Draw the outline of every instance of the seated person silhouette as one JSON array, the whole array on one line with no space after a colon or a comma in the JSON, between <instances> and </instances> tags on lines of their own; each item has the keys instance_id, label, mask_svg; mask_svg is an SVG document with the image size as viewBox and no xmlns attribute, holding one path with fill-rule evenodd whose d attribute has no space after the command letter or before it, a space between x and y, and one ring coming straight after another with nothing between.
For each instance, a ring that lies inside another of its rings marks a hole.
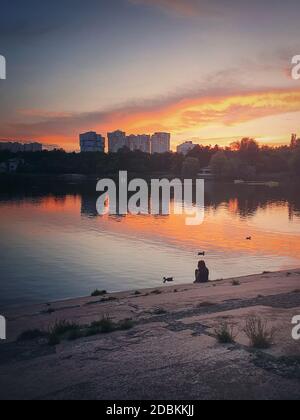
<instances>
[{"instance_id":1,"label":"seated person silhouette","mask_svg":"<svg viewBox=\"0 0 300 420\"><path fill-rule=\"evenodd\" d=\"M195 274L195 284L201 283L205 283L209 282L209 271L204 261L199 261L198 265L198 269L196 269Z\"/></svg>"}]
</instances>

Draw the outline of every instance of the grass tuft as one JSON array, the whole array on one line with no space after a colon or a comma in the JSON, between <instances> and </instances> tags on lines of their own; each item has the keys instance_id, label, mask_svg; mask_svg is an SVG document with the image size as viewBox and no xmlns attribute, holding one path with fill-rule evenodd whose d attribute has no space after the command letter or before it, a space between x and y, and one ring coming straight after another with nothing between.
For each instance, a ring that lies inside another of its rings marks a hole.
<instances>
[{"instance_id":1,"label":"grass tuft","mask_svg":"<svg viewBox=\"0 0 300 420\"><path fill-rule=\"evenodd\" d=\"M81 328L80 327L78 324L69 322L64 320L60 320L62 321L56 321L49 329L49 334L51 335L55 335L62 336L71 331L77 330Z\"/></svg>"},{"instance_id":2,"label":"grass tuft","mask_svg":"<svg viewBox=\"0 0 300 420\"><path fill-rule=\"evenodd\" d=\"M102 334L110 333L116 330L116 326L113 322L109 317L104 317L99 321L93 322L90 327L96 331L98 328L99 333L104 333Z\"/></svg>"},{"instance_id":3,"label":"grass tuft","mask_svg":"<svg viewBox=\"0 0 300 420\"><path fill-rule=\"evenodd\" d=\"M113 322L107 315L100 320L93 322L89 325L81 326L78 324L69 322L64 320L56 321L53 325L49 327L48 332L43 332L39 330L32 330L26 331L19 336L18 341L33 340L39 338L48 338L48 344L51 346L55 346L59 344L64 340L73 341L81 338L88 337L100 334L106 334L118 331L124 331L132 329L135 325L132 319L126 319L117 323Z\"/></svg>"},{"instance_id":4,"label":"grass tuft","mask_svg":"<svg viewBox=\"0 0 300 420\"><path fill-rule=\"evenodd\" d=\"M217 339L219 343L226 344L231 344L235 343L235 340L237 335L234 330L234 327L226 322L223 322L219 327L215 329L215 334Z\"/></svg>"},{"instance_id":5,"label":"grass tuft","mask_svg":"<svg viewBox=\"0 0 300 420\"><path fill-rule=\"evenodd\" d=\"M21 342L22 341L29 341L47 337L47 333L38 329L32 329L34 330L29 330L25 331L19 335L17 341Z\"/></svg>"},{"instance_id":6,"label":"grass tuft","mask_svg":"<svg viewBox=\"0 0 300 420\"><path fill-rule=\"evenodd\" d=\"M121 321L118 325L118 329L123 330L121 331L126 331L132 329L134 326L134 321L133 323L132 319L128 319Z\"/></svg>"},{"instance_id":7,"label":"grass tuft","mask_svg":"<svg viewBox=\"0 0 300 420\"><path fill-rule=\"evenodd\" d=\"M80 327L78 324L69 322L64 320L60 320L62 321L56 321L49 329L49 345L57 345L62 341L60 340L64 338L69 339L70 336L73 336L80 331Z\"/></svg>"},{"instance_id":8,"label":"grass tuft","mask_svg":"<svg viewBox=\"0 0 300 420\"><path fill-rule=\"evenodd\" d=\"M267 321L262 320L260 317L254 316L250 316L246 321L246 325L244 329L245 333L249 339L252 347L259 349L267 349L272 346L275 334L275 329L269 329Z\"/></svg>"}]
</instances>

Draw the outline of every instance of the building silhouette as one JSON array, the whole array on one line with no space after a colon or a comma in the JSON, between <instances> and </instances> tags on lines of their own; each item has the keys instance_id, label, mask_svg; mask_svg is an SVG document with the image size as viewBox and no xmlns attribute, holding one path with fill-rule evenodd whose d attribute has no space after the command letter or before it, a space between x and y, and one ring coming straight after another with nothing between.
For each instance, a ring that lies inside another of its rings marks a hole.
<instances>
[{"instance_id":1,"label":"building silhouette","mask_svg":"<svg viewBox=\"0 0 300 420\"><path fill-rule=\"evenodd\" d=\"M170 152L171 133L155 133L151 138L151 153L153 154L158 153L160 154Z\"/></svg>"},{"instance_id":2,"label":"building silhouette","mask_svg":"<svg viewBox=\"0 0 300 420\"><path fill-rule=\"evenodd\" d=\"M43 149L43 145L39 143L35 142L22 143L20 142L8 142L4 141L6 142L0 142L0 151L9 151L13 153L24 152L41 152Z\"/></svg>"},{"instance_id":3,"label":"building silhouette","mask_svg":"<svg viewBox=\"0 0 300 420\"><path fill-rule=\"evenodd\" d=\"M127 142L126 133L119 130L107 134L109 135L108 136L108 149L109 153L116 153L123 148L127 146Z\"/></svg>"},{"instance_id":4,"label":"building silhouette","mask_svg":"<svg viewBox=\"0 0 300 420\"><path fill-rule=\"evenodd\" d=\"M196 145L191 141L186 141L186 142L182 144L177 147L177 153L181 154L186 155L192 150L194 149Z\"/></svg>"},{"instance_id":5,"label":"building silhouette","mask_svg":"<svg viewBox=\"0 0 300 420\"><path fill-rule=\"evenodd\" d=\"M80 145L81 153L90 152L99 152L104 153L105 145L105 138L95 132L89 132L81 134L80 135Z\"/></svg>"},{"instance_id":6,"label":"building silhouette","mask_svg":"<svg viewBox=\"0 0 300 420\"><path fill-rule=\"evenodd\" d=\"M144 153L149 153L150 155L151 149L151 136L149 135L144 134L142 135L131 135L127 136L127 142L126 146L131 150L129 151L140 151Z\"/></svg>"}]
</instances>

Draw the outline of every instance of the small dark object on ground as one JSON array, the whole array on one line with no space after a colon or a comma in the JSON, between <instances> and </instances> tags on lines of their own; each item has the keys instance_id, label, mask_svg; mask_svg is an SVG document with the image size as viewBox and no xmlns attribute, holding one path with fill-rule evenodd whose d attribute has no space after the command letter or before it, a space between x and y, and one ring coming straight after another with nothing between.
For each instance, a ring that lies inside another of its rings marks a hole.
<instances>
[{"instance_id":1,"label":"small dark object on ground","mask_svg":"<svg viewBox=\"0 0 300 420\"><path fill-rule=\"evenodd\" d=\"M101 301L102 303L115 301L119 300L115 297L111 296L111 297L101 299Z\"/></svg>"},{"instance_id":2,"label":"small dark object on ground","mask_svg":"<svg viewBox=\"0 0 300 420\"><path fill-rule=\"evenodd\" d=\"M102 291L97 289L91 294L91 297L97 297L102 296L107 294L107 291L103 290Z\"/></svg>"},{"instance_id":3,"label":"small dark object on ground","mask_svg":"<svg viewBox=\"0 0 300 420\"><path fill-rule=\"evenodd\" d=\"M163 281L164 285L166 283L174 282L174 278L173 277L169 277L169 278L164 277Z\"/></svg>"},{"instance_id":4,"label":"small dark object on ground","mask_svg":"<svg viewBox=\"0 0 300 420\"><path fill-rule=\"evenodd\" d=\"M232 286L240 286L240 284L241 284L239 280L233 280L232 282Z\"/></svg>"},{"instance_id":5,"label":"small dark object on ground","mask_svg":"<svg viewBox=\"0 0 300 420\"><path fill-rule=\"evenodd\" d=\"M55 309L51 308L50 308L46 310L41 312L43 314L49 314L49 315L55 312Z\"/></svg>"}]
</instances>

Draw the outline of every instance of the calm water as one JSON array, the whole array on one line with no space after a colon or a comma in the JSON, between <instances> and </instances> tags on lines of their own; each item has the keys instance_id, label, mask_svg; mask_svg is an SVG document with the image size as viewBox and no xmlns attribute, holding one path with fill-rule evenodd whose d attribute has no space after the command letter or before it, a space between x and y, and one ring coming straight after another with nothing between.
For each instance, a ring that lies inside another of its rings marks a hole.
<instances>
[{"instance_id":1,"label":"calm water","mask_svg":"<svg viewBox=\"0 0 300 420\"><path fill-rule=\"evenodd\" d=\"M163 276L174 276L177 283L191 283L194 279L194 270L198 260L197 252L206 251L206 260L211 272L211 278L216 279L295 267L300 267L300 201L297 189L216 185L210 184L206 189L205 223L197 227L187 227L182 216L155 217L151 216L98 217L95 210L96 196L86 193L76 194L72 193L46 194L37 193L0 195L0 306L55 300L88 295L96 288L118 291L161 286ZM251 242L244 239L250 235L254 238Z\"/></svg>"}]
</instances>

